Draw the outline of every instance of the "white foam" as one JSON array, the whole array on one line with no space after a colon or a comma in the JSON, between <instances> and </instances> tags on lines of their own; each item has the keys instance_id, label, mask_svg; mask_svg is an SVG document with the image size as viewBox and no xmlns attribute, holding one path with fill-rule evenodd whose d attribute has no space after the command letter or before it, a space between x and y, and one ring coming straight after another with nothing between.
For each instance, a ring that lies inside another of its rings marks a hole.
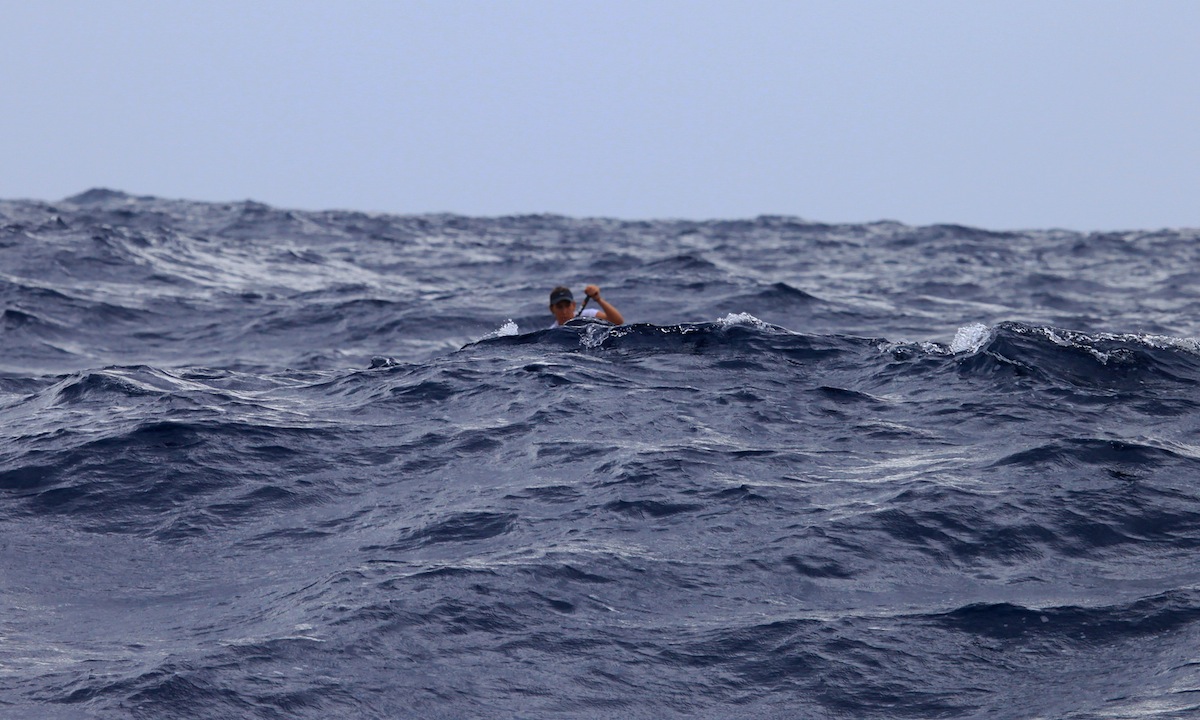
<instances>
[{"instance_id":1,"label":"white foam","mask_svg":"<svg viewBox=\"0 0 1200 720\"><path fill-rule=\"evenodd\" d=\"M519 327L513 320L508 319L500 327L480 338L480 341L503 337L514 336L519 334Z\"/></svg>"},{"instance_id":2,"label":"white foam","mask_svg":"<svg viewBox=\"0 0 1200 720\"><path fill-rule=\"evenodd\" d=\"M966 353L974 353L978 351L990 340L992 332L989 327L981 323L974 323L958 329L949 349L953 354Z\"/></svg>"},{"instance_id":3,"label":"white foam","mask_svg":"<svg viewBox=\"0 0 1200 720\"><path fill-rule=\"evenodd\" d=\"M719 319L715 322L722 327L728 327L740 325L744 325L759 328L764 328L768 325L749 313L741 312L743 313L731 313Z\"/></svg>"},{"instance_id":4,"label":"white foam","mask_svg":"<svg viewBox=\"0 0 1200 720\"><path fill-rule=\"evenodd\" d=\"M613 328L596 324L589 324L580 336L580 344L584 347L590 349L595 349L601 346L604 341L609 337Z\"/></svg>"}]
</instances>

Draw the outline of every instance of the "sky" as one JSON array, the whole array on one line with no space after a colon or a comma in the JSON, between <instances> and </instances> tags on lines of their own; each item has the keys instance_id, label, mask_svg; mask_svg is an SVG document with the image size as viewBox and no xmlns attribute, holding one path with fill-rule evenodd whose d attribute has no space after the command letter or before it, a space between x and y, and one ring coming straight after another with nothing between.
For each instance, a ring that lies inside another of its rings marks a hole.
<instances>
[{"instance_id":1,"label":"sky","mask_svg":"<svg viewBox=\"0 0 1200 720\"><path fill-rule=\"evenodd\" d=\"M583 217L712 219L786 215L822 222L953 223L993 229L1063 228L1084 231L1200 226L1200 3L1192 0L789 0L486 0L202 0L0 0L0 198L58 200L94 187L202 201L253 200L287 208L491 216L542 212Z\"/></svg>"}]
</instances>

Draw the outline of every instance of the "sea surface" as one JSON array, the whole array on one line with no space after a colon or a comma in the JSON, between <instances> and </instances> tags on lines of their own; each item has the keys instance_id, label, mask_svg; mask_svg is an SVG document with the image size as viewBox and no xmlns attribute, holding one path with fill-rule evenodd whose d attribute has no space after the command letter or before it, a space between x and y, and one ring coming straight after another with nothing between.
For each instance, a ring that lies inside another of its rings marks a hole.
<instances>
[{"instance_id":1,"label":"sea surface","mask_svg":"<svg viewBox=\"0 0 1200 720\"><path fill-rule=\"evenodd\" d=\"M1197 718L1200 704L1200 230L1013 232L883 222L832 226L790 217L700 221L298 212L251 202L211 204L94 190L57 202L0 200L0 718L83 718ZM629 324L550 329L549 289L595 283Z\"/></svg>"}]
</instances>

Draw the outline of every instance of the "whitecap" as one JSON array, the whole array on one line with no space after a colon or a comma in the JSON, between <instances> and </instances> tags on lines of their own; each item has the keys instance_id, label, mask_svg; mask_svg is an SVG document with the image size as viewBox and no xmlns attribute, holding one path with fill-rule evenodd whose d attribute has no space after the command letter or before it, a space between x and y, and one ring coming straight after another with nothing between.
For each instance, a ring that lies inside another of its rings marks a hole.
<instances>
[{"instance_id":1,"label":"whitecap","mask_svg":"<svg viewBox=\"0 0 1200 720\"><path fill-rule=\"evenodd\" d=\"M580 335L580 344L587 349L595 349L601 346L604 341L610 336L613 327L604 325L594 324L589 324Z\"/></svg>"},{"instance_id":2,"label":"whitecap","mask_svg":"<svg viewBox=\"0 0 1200 720\"><path fill-rule=\"evenodd\" d=\"M992 332L989 327L981 323L974 323L958 329L949 349L953 354L978 352L991 338Z\"/></svg>"},{"instance_id":3,"label":"whitecap","mask_svg":"<svg viewBox=\"0 0 1200 720\"><path fill-rule=\"evenodd\" d=\"M478 340L482 341L502 337L514 336L519 334L519 327L512 319L508 319L497 329L485 335Z\"/></svg>"},{"instance_id":4,"label":"whitecap","mask_svg":"<svg viewBox=\"0 0 1200 720\"><path fill-rule=\"evenodd\" d=\"M716 320L716 324L724 328L735 326L749 326L762 329L767 327L767 324L749 313L742 312L740 313L731 313L722 318Z\"/></svg>"}]
</instances>

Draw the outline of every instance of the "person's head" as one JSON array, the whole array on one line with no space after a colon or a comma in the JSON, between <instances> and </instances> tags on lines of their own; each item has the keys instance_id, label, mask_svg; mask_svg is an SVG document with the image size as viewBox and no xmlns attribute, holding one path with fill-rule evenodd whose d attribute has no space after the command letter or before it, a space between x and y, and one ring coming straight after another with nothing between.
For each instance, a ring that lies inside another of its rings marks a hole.
<instances>
[{"instance_id":1,"label":"person's head","mask_svg":"<svg viewBox=\"0 0 1200 720\"><path fill-rule=\"evenodd\" d=\"M576 304L570 289L564 286L558 286L551 291L550 296L550 309L559 325L565 323L574 317L576 309Z\"/></svg>"}]
</instances>

